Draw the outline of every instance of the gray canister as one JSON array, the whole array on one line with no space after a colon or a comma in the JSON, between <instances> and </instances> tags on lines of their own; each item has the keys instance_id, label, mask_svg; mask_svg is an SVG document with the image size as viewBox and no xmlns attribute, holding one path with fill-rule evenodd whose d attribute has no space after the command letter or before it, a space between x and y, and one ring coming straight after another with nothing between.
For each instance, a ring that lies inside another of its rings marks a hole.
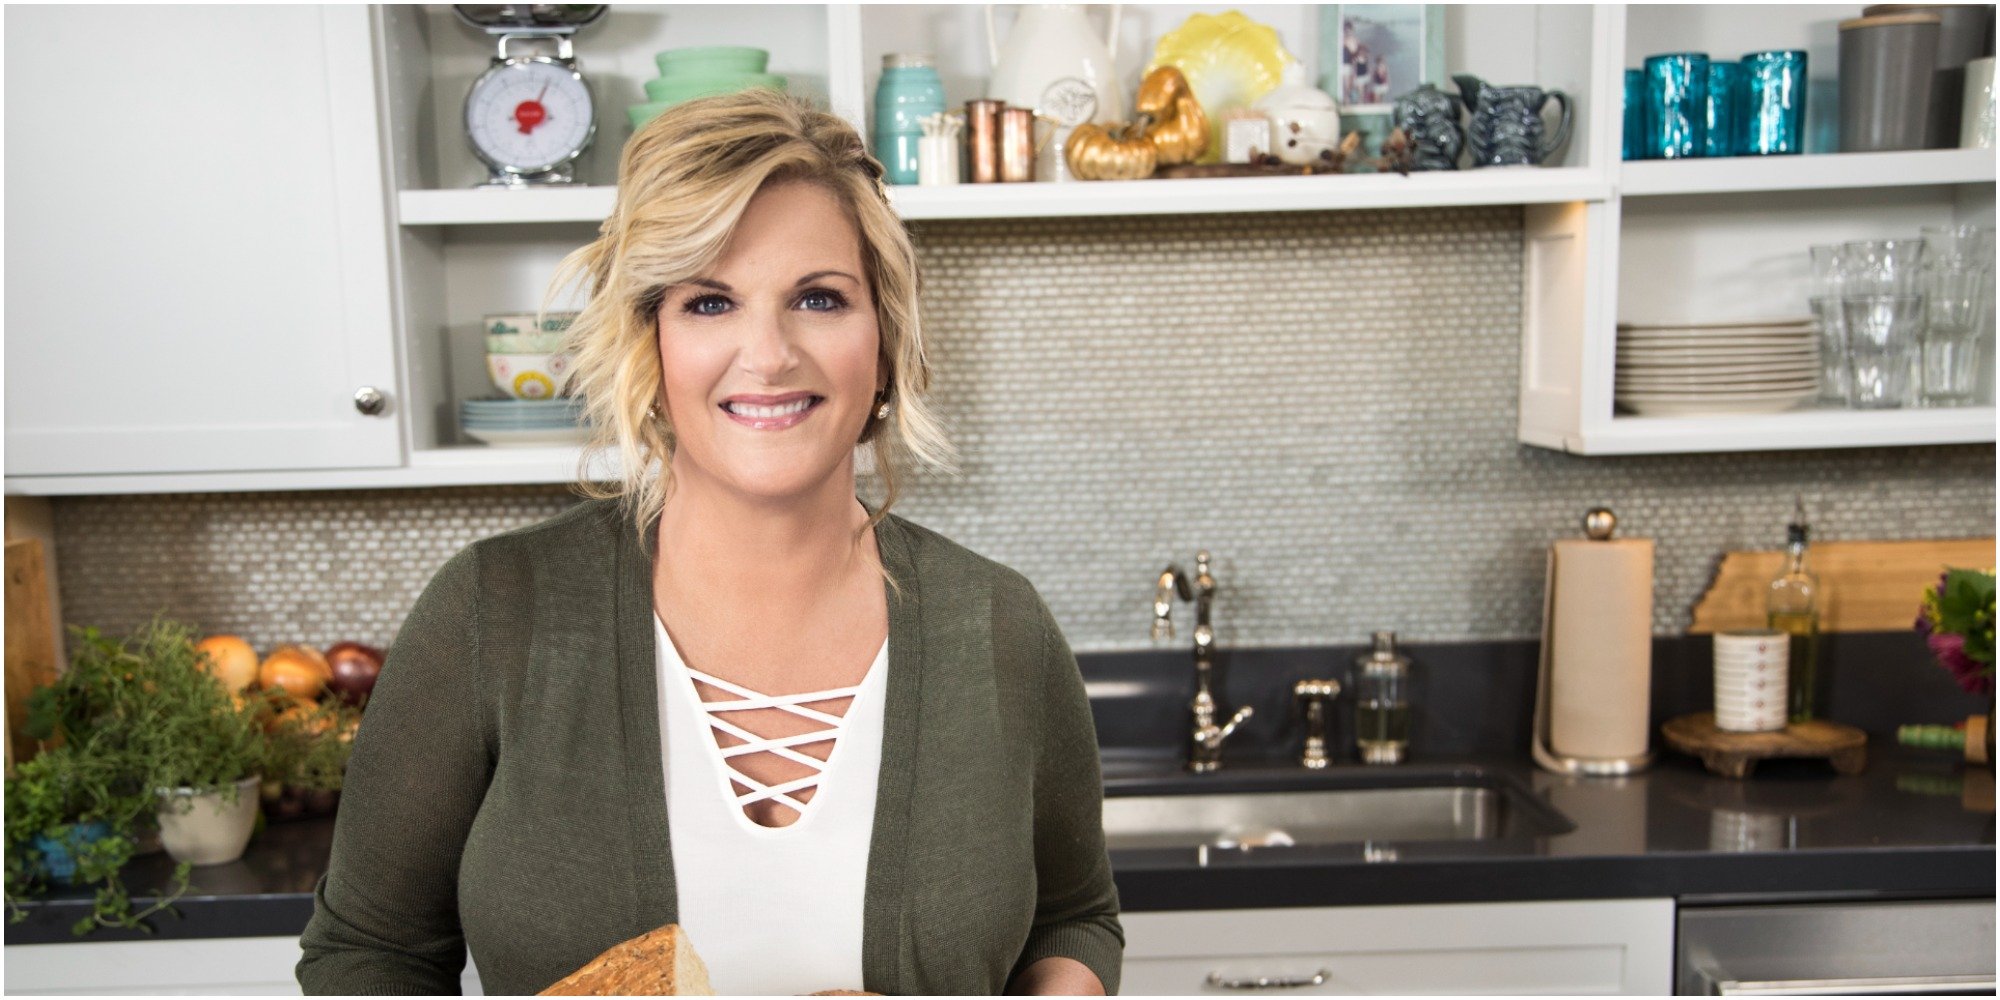
<instances>
[{"instance_id":1,"label":"gray canister","mask_svg":"<svg viewBox=\"0 0 2000 1000\"><path fill-rule=\"evenodd\" d=\"M1911 150L1926 148L1930 106L1941 17L1927 13L1900 13L1850 19L1839 24L1840 152Z\"/></svg>"},{"instance_id":2,"label":"gray canister","mask_svg":"<svg viewBox=\"0 0 2000 1000\"><path fill-rule=\"evenodd\" d=\"M1932 149L1958 146L1966 66L1970 61L1992 54L1994 6L1987 3L1958 4L1880 4L1864 7L1863 17L1901 13L1924 13L1937 15L1941 20L1937 48L1936 65L1925 144Z\"/></svg>"}]
</instances>

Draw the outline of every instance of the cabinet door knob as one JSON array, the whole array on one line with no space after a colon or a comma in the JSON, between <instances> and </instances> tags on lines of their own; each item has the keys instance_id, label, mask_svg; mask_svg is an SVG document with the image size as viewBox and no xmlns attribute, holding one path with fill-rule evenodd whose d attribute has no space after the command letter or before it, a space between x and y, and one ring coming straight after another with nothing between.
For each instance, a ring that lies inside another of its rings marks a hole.
<instances>
[{"instance_id":1,"label":"cabinet door knob","mask_svg":"<svg viewBox=\"0 0 2000 1000\"><path fill-rule=\"evenodd\" d=\"M364 415L373 416L382 414L386 407L387 398L384 393L372 386L363 386L354 394L354 402L358 411Z\"/></svg>"}]
</instances>

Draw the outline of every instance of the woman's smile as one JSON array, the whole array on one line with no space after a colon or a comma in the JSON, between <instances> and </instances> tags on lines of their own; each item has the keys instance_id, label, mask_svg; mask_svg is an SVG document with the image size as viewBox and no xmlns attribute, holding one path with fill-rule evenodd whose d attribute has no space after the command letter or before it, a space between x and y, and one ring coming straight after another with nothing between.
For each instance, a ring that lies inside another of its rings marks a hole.
<instances>
[{"instance_id":1,"label":"woman's smile","mask_svg":"<svg viewBox=\"0 0 2000 1000\"><path fill-rule=\"evenodd\" d=\"M797 393L779 397L766 398L746 396L731 397L718 407L738 424L757 430L783 430L797 425L818 409L825 397L809 394Z\"/></svg>"}]
</instances>

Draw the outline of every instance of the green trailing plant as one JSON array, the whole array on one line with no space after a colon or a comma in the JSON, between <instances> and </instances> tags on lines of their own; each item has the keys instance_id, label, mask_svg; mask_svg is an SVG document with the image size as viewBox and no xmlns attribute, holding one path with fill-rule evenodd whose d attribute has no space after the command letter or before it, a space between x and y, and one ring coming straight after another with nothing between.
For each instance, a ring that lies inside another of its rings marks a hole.
<instances>
[{"instance_id":1,"label":"green trailing plant","mask_svg":"<svg viewBox=\"0 0 2000 1000\"><path fill-rule=\"evenodd\" d=\"M171 883L154 903L135 913L120 874L137 851L135 838L157 806L157 800L136 780L131 763L99 742L72 742L45 750L17 766L5 786L5 897L11 923L27 917L21 900L47 890L51 877L38 838L69 843L76 869L72 884L94 888L93 911L72 925L73 934L81 936L101 926L152 932L146 919L165 909L188 889L191 865L178 864ZM90 824L102 824L106 834L87 842L81 835Z\"/></svg>"}]
</instances>

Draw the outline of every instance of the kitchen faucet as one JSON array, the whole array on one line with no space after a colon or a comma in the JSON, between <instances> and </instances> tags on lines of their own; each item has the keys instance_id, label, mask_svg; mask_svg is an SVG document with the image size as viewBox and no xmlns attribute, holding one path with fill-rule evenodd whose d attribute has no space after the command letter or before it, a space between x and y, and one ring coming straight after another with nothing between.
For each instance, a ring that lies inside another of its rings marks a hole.
<instances>
[{"instance_id":1,"label":"kitchen faucet","mask_svg":"<svg viewBox=\"0 0 2000 1000\"><path fill-rule=\"evenodd\" d=\"M1173 638L1171 610L1176 592L1181 600L1194 603L1196 610L1193 653L1196 673L1196 692L1190 704L1192 711L1191 744L1186 769L1196 773L1214 772L1220 767L1219 752L1222 743L1253 711L1250 706L1243 706L1220 728L1215 723L1216 705L1211 688L1214 646L1214 631L1210 620L1215 581L1210 570L1210 553L1203 549L1197 553L1195 577L1192 586L1187 575L1178 564L1170 564L1158 577L1151 636L1154 641Z\"/></svg>"}]
</instances>

